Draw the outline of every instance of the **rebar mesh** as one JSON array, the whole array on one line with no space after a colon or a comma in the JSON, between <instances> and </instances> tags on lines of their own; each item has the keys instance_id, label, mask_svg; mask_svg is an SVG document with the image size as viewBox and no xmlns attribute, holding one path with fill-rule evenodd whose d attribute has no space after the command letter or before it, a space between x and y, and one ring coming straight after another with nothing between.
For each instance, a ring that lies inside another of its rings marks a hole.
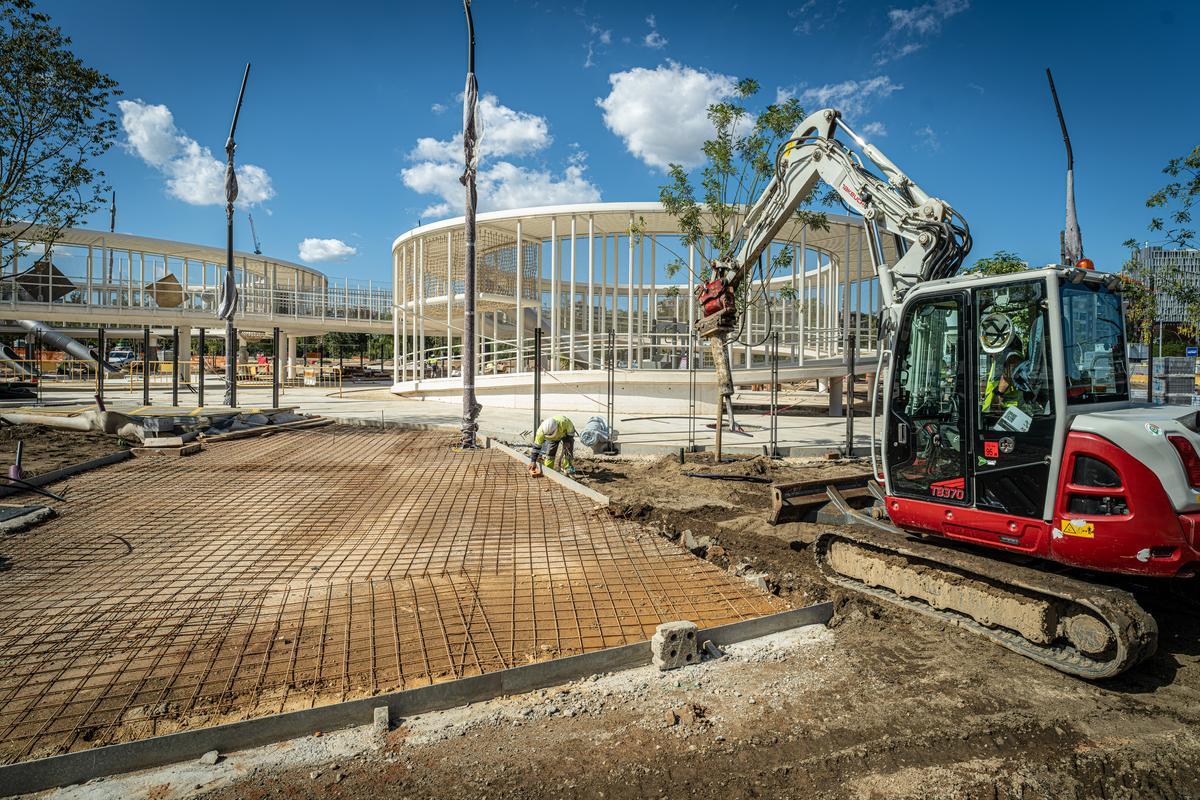
<instances>
[{"instance_id":1,"label":"rebar mesh","mask_svg":"<svg viewBox=\"0 0 1200 800\"><path fill-rule=\"evenodd\" d=\"M6 762L405 688L645 639L661 621L684 618L706 627L779 610L783 604L633 524L594 509L589 501L547 481L530 480L520 466L495 450L453 454L450 435L340 427L220 444L186 460L138 459L68 480L60 518L4 540L0 556L0 761Z\"/></svg>"}]
</instances>

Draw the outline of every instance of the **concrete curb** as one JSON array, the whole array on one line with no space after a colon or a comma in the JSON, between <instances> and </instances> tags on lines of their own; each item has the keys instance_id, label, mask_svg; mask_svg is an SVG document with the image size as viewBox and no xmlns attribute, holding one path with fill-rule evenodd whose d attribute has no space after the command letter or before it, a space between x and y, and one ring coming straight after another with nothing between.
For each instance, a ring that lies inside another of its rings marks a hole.
<instances>
[{"instance_id":1,"label":"concrete curb","mask_svg":"<svg viewBox=\"0 0 1200 800\"><path fill-rule=\"evenodd\" d=\"M74 784L97 778L195 759L212 750L227 753L327 731L373 724L375 708L386 705L392 719L436 711L561 684L599 673L614 672L647 665L652 661L649 641L641 642L512 668L423 687L201 729L192 730L29 761L0 766L0 795L24 794ZM811 624L827 624L834 610L828 602L702 630L701 637L723 646Z\"/></svg>"},{"instance_id":2,"label":"concrete curb","mask_svg":"<svg viewBox=\"0 0 1200 800\"><path fill-rule=\"evenodd\" d=\"M24 479L27 483L41 487L87 471L123 461L133 457L132 451L127 449L45 473ZM29 490L20 486L0 485L0 498L11 496Z\"/></svg>"},{"instance_id":3,"label":"concrete curb","mask_svg":"<svg viewBox=\"0 0 1200 800\"><path fill-rule=\"evenodd\" d=\"M607 496L576 481L552 469L544 469L542 473L545 478L589 499L606 508L610 504L610 500ZM522 464L528 464L530 458L490 437L485 437L485 443L488 448L499 450Z\"/></svg>"}]
</instances>

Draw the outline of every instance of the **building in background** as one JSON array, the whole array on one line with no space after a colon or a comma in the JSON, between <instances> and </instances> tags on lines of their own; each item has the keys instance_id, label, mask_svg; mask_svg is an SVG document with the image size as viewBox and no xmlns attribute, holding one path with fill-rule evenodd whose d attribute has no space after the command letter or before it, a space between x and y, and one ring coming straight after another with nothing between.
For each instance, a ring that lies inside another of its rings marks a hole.
<instances>
[{"instance_id":1,"label":"building in background","mask_svg":"<svg viewBox=\"0 0 1200 800\"><path fill-rule=\"evenodd\" d=\"M1172 250L1159 247L1144 247L1139 250L1139 259L1154 272L1164 275L1178 275L1186 284L1200 288L1200 249L1178 249ZM1157 295L1157 318L1165 323L1179 323L1187 321L1187 312L1183 304L1171 294L1160 291Z\"/></svg>"}]
</instances>

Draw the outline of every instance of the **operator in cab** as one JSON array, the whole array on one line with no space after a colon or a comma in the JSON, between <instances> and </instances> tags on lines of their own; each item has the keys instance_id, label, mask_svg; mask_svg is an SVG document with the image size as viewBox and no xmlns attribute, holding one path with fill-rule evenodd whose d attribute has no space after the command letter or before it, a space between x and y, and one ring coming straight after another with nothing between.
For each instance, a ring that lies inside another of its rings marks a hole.
<instances>
[{"instance_id":1,"label":"operator in cab","mask_svg":"<svg viewBox=\"0 0 1200 800\"><path fill-rule=\"evenodd\" d=\"M575 475L573 458L575 427L572 421L563 414L546 419L537 429L531 454L531 459L528 470L531 475L538 476L542 474L542 467L555 469L569 475Z\"/></svg>"},{"instance_id":2,"label":"operator in cab","mask_svg":"<svg viewBox=\"0 0 1200 800\"><path fill-rule=\"evenodd\" d=\"M1019 339L1014 338L1013 342L1004 351L993 358L983 396L982 409L985 413L1002 413L1009 407L1017 406L1022 398L1014 375L1024 360Z\"/></svg>"}]
</instances>

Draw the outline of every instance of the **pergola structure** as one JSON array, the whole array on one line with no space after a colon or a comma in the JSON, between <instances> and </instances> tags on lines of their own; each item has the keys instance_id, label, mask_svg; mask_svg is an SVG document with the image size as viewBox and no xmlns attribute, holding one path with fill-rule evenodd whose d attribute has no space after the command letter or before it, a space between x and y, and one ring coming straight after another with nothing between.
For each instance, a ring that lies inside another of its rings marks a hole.
<instances>
[{"instance_id":1,"label":"pergola structure","mask_svg":"<svg viewBox=\"0 0 1200 800\"><path fill-rule=\"evenodd\" d=\"M543 329L543 370L571 374L573 381L603 370L610 354L618 370L646 372L708 367L705 350L692 334L699 311L693 296L712 254L708 246L683 247L677 222L657 203L599 203L507 210L479 215L477 283L479 384L486 395L489 376L508 376L500 383L517 386L510 376L528 376L533 366L534 329ZM847 347L853 347L857 362L872 361L879 294L861 219L830 214L828 228L818 230L795 219L769 248L763 263L790 254L790 265L764 277L760 272L748 286L746 324L732 347L735 369L768 369L775 335L779 338L779 367L784 378L811 374L831 377L845 373ZM393 244L395 392L408 394L449 395L460 367L464 292L463 218L459 217L421 226L401 234ZM883 242L888 259L897 257L893 239Z\"/></svg>"}]
</instances>

